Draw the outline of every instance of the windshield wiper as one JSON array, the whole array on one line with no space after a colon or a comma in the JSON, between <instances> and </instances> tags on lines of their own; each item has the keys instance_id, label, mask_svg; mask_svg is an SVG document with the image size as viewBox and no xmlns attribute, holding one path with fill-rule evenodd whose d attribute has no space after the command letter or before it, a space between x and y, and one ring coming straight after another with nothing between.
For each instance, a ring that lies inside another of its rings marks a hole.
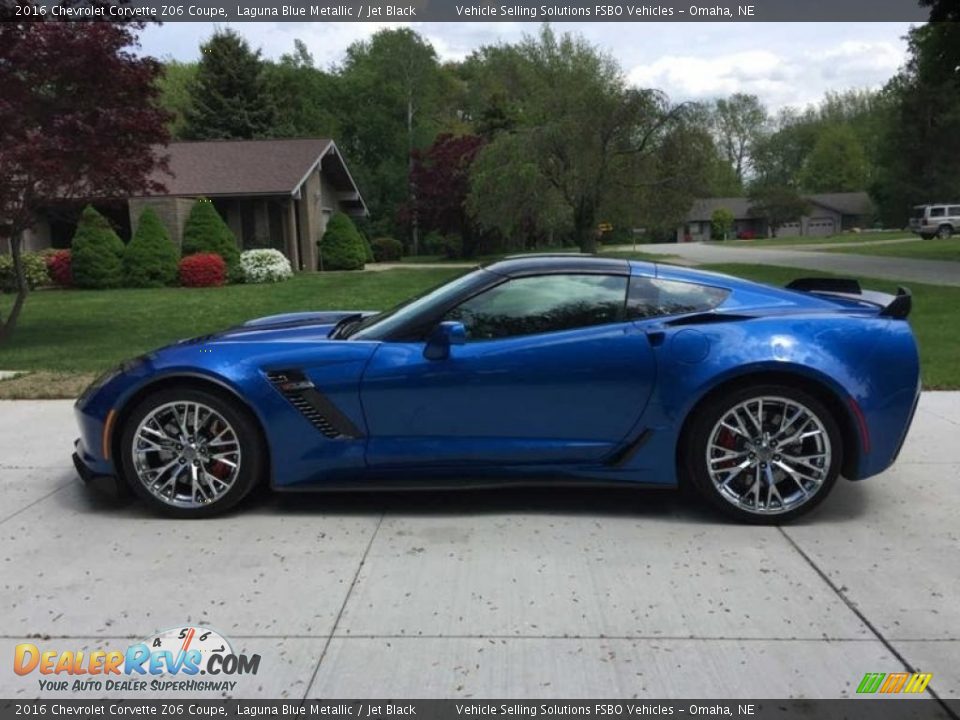
<instances>
[{"instance_id":1,"label":"windshield wiper","mask_svg":"<svg viewBox=\"0 0 960 720\"><path fill-rule=\"evenodd\" d=\"M328 335L329 339L340 339L343 332L347 327L363 319L363 313L354 313L341 318L334 326Z\"/></svg>"}]
</instances>

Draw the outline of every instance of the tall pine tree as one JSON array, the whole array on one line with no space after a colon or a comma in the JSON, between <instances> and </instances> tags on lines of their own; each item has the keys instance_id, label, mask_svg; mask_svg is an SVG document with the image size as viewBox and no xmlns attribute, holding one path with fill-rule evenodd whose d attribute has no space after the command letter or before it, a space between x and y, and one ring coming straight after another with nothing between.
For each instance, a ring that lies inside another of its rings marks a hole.
<instances>
[{"instance_id":1,"label":"tall pine tree","mask_svg":"<svg viewBox=\"0 0 960 720\"><path fill-rule=\"evenodd\" d=\"M267 90L260 50L252 51L247 41L230 29L216 32L201 48L202 57L199 63L195 80L190 86L190 106L187 111L183 136L190 139L223 139L236 138L245 139L272 136L276 118L276 110L272 96Z\"/></svg>"}]
</instances>

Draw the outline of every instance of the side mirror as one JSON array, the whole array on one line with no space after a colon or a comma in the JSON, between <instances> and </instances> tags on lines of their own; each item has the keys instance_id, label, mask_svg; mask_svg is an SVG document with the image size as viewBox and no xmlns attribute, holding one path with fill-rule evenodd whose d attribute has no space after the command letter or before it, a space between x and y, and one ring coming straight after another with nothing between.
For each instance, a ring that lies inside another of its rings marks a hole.
<instances>
[{"instance_id":1,"label":"side mirror","mask_svg":"<svg viewBox=\"0 0 960 720\"><path fill-rule=\"evenodd\" d=\"M450 355L450 346L466 344L466 331L463 323L456 321L443 321L435 328L427 340L424 352L424 357L430 360L440 360L447 359Z\"/></svg>"}]
</instances>

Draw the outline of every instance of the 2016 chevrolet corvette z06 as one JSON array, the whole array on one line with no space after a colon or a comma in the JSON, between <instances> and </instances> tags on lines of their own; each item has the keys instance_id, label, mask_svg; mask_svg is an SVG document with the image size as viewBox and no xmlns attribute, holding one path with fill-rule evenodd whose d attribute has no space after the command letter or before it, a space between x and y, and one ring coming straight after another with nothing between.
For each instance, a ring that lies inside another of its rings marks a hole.
<instances>
[{"instance_id":1,"label":"2016 chevrolet corvette z06","mask_svg":"<svg viewBox=\"0 0 960 720\"><path fill-rule=\"evenodd\" d=\"M896 297L864 290L851 279L800 279L783 289L687 268L591 256L541 255L509 258L474 270L387 312L301 312L261 318L219 333L176 343L125 363L97 380L75 403L80 429L74 460L81 477L115 476L156 509L180 517L204 517L229 509L261 482L283 491L563 483L674 486L687 483L718 509L747 522L784 522L823 502L840 475L855 481L879 473L894 462L910 425L919 395L919 354L909 325L910 293L902 288Z\"/></svg>"}]
</instances>

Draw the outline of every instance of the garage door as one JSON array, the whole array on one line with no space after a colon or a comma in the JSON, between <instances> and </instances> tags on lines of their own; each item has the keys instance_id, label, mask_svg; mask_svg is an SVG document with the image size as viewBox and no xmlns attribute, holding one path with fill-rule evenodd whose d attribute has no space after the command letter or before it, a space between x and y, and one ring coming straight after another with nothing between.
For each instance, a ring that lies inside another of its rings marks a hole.
<instances>
[{"instance_id":1,"label":"garage door","mask_svg":"<svg viewBox=\"0 0 960 720\"><path fill-rule=\"evenodd\" d=\"M812 217L808 223L807 230L807 234L811 236L825 236L834 234L835 230L835 226L833 218L827 217Z\"/></svg>"},{"instance_id":2,"label":"garage door","mask_svg":"<svg viewBox=\"0 0 960 720\"><path fill-rule=\"evenodd\" d=\"M790 223L786 223L777 230L777 237L799 236L801 230L799 222L792 222Z\"/></svg>"}]
</instances>

